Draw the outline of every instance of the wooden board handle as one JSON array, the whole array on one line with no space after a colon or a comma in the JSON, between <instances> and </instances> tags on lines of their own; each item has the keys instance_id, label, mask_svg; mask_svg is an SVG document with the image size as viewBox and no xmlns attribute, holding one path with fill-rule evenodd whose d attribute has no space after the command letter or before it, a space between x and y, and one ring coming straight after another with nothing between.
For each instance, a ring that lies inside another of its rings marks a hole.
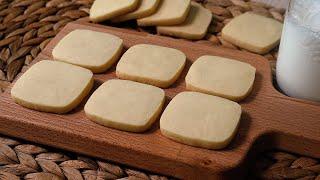
<instances>
[{"instance_id":1,"label":"wooden board handle","mask_svg":"<svg viewBox=\"0 0 320 180\"><path fill-rule=\"evenodd\" d=\"M320 158L320 108L319 103L308 102L288 97L277 92L275 97L264 97L270 101L269 105L266 107L271 112L273 112L271 117L266 118L270 121L267 133L271 133L270 134L274 142L275 147L288 151L318 158ZM315 121L316 118L319 121Z\"/></svg>"}]
</instances>

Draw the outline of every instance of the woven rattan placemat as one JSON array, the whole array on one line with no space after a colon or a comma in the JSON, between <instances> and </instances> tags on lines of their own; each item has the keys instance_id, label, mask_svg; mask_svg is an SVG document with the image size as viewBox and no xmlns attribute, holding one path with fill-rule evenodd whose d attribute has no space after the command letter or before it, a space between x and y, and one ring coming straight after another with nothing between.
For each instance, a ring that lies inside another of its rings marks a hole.
<instances>
[{"instance_id":1,"label":"woven rattan placemat","mask_svg":"<svg viewBox=\"0 0 320 180\"><path fill-rule=\"evenodd\" d=\"M29 65L32 61L48 43L67 23L87 16L93 0L0 0L0 93L4 90L21 70ZM155 175L141 170L134 170L125 166L103 161L48 147L42 147L28 142L15 140L8 137L0 136L0 179L17 179L21 178L30 179L113 179L121 178L126 179L167 179L167 177ZM267 179L315 179L320 180L320 165L318 160L310 158L277 151L263 153L255 160L250 170L248 179L254 179L258 178ZM207 35L205 39L195 42L211 46L218 46L245 51L228 42L224 41L221 37L221 28L234 17L247 11L252 11L259 14L283 21L284 10L273 8L263 4L240 0L197 0L212 11L214 19ZM145 31L151 33L155 33L154 29L137 27L134 23L127 23L116 26L133 29L137 31ZM269 53L264 55L270 62L274 70L278 49L276 48Z\"/></svg>"}]
</instances>

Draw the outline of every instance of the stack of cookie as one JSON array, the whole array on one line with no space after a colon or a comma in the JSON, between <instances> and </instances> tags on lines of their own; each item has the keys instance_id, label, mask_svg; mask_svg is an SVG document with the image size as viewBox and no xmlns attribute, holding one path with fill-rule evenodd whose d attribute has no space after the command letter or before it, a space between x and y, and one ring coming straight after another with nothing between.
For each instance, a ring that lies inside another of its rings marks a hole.
<instances>
[{"instance_id":1,"label":"stack of cookie","mask_svg":"<svg viewBox=\"0 0 320 180\"><path fill-rule=\"evenodd\" d=\"M129 20L136 20L139 26L156 26L159 34L169 35L181 38L192 39L201 39L204 37L211 22L212 16L211 12L197 3L186 0L111 0L96 0L93 5L90 11L90 19L94 22L100 22L109 20L113 22L121 22Z\"/></svg>"}]
</instances>

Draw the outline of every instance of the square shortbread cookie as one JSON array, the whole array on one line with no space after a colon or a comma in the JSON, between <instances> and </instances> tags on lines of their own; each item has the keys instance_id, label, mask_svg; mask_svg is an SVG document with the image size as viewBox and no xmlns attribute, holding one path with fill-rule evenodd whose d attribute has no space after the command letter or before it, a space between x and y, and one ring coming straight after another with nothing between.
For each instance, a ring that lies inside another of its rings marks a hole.
<instances>
[{"instance_id":1,"label":"square shortbread cookie","mask_svg":"<svg viewBox=\"0 0 320 180\"><path fill-rule=\"evenodd\" d=\"M201 6L200 4L192 2L191 4L191 8L187 18L183 23L179 25L169 26L158 26L157 28L157 32L161 34L177 37L194 40L195 39L201 39L204 37L211 22L212 17L212 13L207 9Z\"/></svg>"},{"instance_id":2,"label":"square shortbread cookie","mask_svg":"<svg viewBox=\"0 0 320 180\"><path fill-rule=\"evenodd\" d=\"M134 11L138 6L140 0L95 0L90 10L90 20L94 22L99 22L111 19L117 16L123 15L130 12Z\"/></svg>"},{"instance_id":3,"label":"square shortbread cookie","mask_svg":"<svg viewBox=\"0 0 320 180\"><path fill-rule=\"evenodd\" d=\"M239 101L243 99L250 94L254 82L256 69L252 66L246 63L226 58L214 56L203 56L196 60L193 64L189 70L186 77L186 88L189 90L196 91L213 95L219 96L230 99L230 100Z\"/></svg>"},{"instance_id":4,"label":"square shortbread cookie","mask_svg":"<svg viewBox=\"0 0 320 180\"><path fill-rule=\"evenodd\" d=\"M121 130L135 132L141 132L147 130L158 117L160 115L165 99L165 94L163 90L154 86L148 85L126 80L108 80L97 89L90 98L84 108L85 112L89 119L105 126Z\"/></svg>"},{"instance_id":5,"label":"square shortbread cookie","mask_svg":"<svg viewBox=\"0 0 320 180\"><path fill-rule=\"evenodd\" d=\"M90 70L95 73L100 73L105 71L115 63L119 58L122 52L123 46L123 40L116 36L107 33L103 33L89 30L74 30L68 34L62 39L60 41L53 50L52 53L54 59L76 65L81 66Z\"/></svg>"},{"instance_id":6,"label":"square shortbread cookie","mask_svg":"<svg viewBox=\"0 0 320 180\"><path fill-rule=\"evenodd\" d=\"M158 5L160 4L160 0L141 0L138 8L134 11L124 15L117 17L113 18L112 21L113 22L121 22L134 19L143 18L149 16L157 11Z\"/></svg>"},{"instance_id":7,"label":"square shortbread cookie","mask_svg":"<svg viewBox=\"0 0 320 180\"><path fill-rule=\"evenodd\" d=\"M267 53L272 49L279 44L282 31L282 23L279 22L273 19L269 18L263 16L248 12L236 17L232 20L223 28L222 33L222 38L240 47L256 53L263 54Z\"/></svg>"},{"instance_id":8,"label":"square shortbread cookie","mask_svg":"<svg viewBox=\"0 0 320 180\"><path fill-rule=\"evenodd\" d=\"M119 78L131 80L149 84L164 88L168 87L176 81L180 75L185 65L186 57L184 53L178 50L170 48L160 46L145 44L140 44L132 47L123 55L118 64L116 68L116 73Z\"/></svg>"},{"instance_id":9,"label":"square shortbread cookie","mask_svg":"<svg viewBox=\"0 0 320 180\"><path fill-rule=\"evenodd\" d=\"M233 101L218 97L195 92L182 92L173 98L162 114L160 121L160 127L162 134L174 140L188 145L211 149L221 149L227 146L235 135L241 116L241 106Z\"/></svg>"},{"instance_id":10,"label":"square shortbread cookie","mask_svg":"<svg viewBox=\"0 0 320 180\"><path fill-rule=\"evenodd\" d=\"M171 25L175 25L183 23L187 16L190 8L190 0L162 0L157 11L157 12L150 16L140 19L136 20L139 26L144 26Z\"/></svg>"},{"instance_id":11,"label":"square shortbread cookie","mask_svg":"<svg viewBox=\"0 0 320 180\"><path fill-rule=\"evenodd\" d=\"M92 72L84 68L61 62L48 60L44 60L35 64L20 77L14 85L11 91L11 95L15 102L25 107L40 111L56 113L65 113L75 108L90 91L93 85L93 76Z\"/></svg>"}]
</instances>

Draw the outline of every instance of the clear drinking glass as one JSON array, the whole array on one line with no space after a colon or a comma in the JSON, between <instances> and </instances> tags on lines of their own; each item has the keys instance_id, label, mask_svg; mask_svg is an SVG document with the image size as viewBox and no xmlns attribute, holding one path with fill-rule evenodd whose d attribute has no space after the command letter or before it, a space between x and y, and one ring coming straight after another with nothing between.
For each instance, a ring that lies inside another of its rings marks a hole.
<instances>
[{"instance_id":1,"label":"clear drinking glass","mask_svg":"<svg viewBox=\"0 0 320 180\"><path fill-rule=\"evenodd\" d=\"M293 97L316 101L320 101L320 0L291 0L287 12L285 19L282 35L277 64L277 81L282 91L286 94Z\"/></svg>"}]
</instances>

